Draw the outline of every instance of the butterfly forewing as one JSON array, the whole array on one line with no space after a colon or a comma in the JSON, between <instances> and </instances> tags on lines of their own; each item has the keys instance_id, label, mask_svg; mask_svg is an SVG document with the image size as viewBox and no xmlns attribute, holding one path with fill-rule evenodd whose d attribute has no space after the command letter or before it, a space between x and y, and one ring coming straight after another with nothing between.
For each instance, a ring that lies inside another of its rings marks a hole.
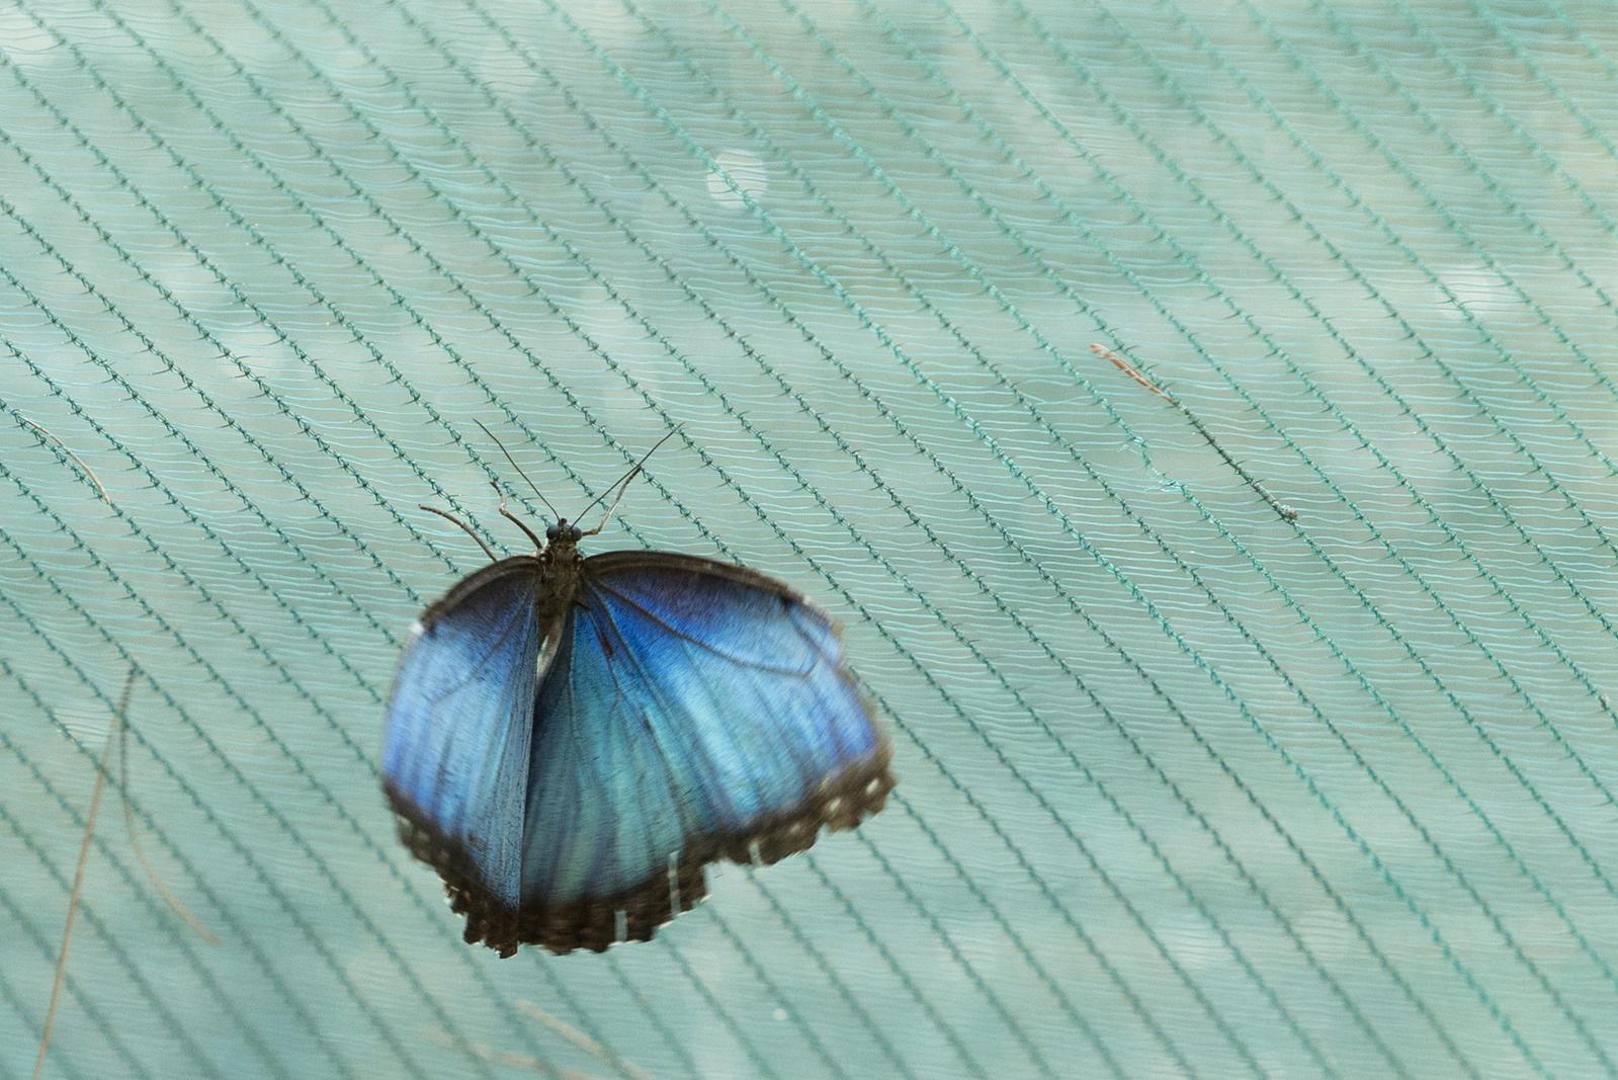
<instances>
[{"instance_id":1,"label":"butterfly forewing","mask_svg":"<svg viewBox=\"0 0 1618 1080\"><path fill-rule=\"evenodd\" d=\"M537 600L541 579L538 559L518 558L496 563L469 577L423 615L400 661L388 705L383 740L384 790L400 819L403 838L415 853L440 871L460 905L481 904L514 910L519 902L523 809L531 756L536 669L541 644Z\"/></svg>"}]
</instances>

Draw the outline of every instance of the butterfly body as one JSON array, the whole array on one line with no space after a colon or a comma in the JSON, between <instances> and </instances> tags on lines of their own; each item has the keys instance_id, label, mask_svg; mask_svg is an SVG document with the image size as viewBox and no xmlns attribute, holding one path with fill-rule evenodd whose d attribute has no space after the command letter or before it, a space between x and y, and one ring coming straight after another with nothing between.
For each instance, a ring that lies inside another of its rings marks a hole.
<instances>
[{"instance_id":1,"label":"butterfly body","mask_svg":"<svg viewBox=\"0 0 1618 1080\"><path fill-rule=\"evenodd\" d=\"M583 558L578 528L559 521L538 554L499 560L464 579L424 612L403 654L388 705L383 756L384 787L408 848L442 875L455 910L467 916L465 936L509 955L523 942L561 952L641 939L706 896L703 866L718 859L767 864L813 844L821 828L847 829L881 808L892 785L888 744L876 729L844 663L837 628L820 610L776 580L733 565L668 553L619 551Z\"/></svg>"}]
</instances>

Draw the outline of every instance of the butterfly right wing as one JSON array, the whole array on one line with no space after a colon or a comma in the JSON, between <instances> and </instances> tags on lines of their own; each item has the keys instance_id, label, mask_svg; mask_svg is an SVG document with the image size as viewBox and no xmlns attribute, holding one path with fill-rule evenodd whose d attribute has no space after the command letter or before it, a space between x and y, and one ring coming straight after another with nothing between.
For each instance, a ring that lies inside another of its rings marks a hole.
<instances>
[{"instance_id":1,"label":"butterfly right wing","mask_svg":"<svg viewBox=\"0 0 1618 1080\"><path fill-rule=\"evenodd\" d=\"M495 563L465 579L424 613L401 657L386 711L382 768L385 793L399 818L401 838L415 855L435 867L446 882L456 910L467 914L467 941L507 936L497 928L513 919L520 902L522 835L535 701L543 633L537 602L542 580L538 559L520 556Z\"/></svg>"},{"instance_id":2,"label":"butterfly right wing","mask_svg":"<svg viewBox=\"0 0 1618 1080\"><path fill-rule=\"evenodd\" d=\"M887 742L874 725L844 660L842 643L831 620L780 582L727 564L665 553L619 551L584 560L584 575L558 638L556 659L539 686L524 845L522 906L516 926L518 938L562 953L579 947L598 951L619 940L643 940L706 894L703 865L721 858L767 864L813 844L821 829L847 829L881 808L892 783Z\"/></svg>"}]
</instances>

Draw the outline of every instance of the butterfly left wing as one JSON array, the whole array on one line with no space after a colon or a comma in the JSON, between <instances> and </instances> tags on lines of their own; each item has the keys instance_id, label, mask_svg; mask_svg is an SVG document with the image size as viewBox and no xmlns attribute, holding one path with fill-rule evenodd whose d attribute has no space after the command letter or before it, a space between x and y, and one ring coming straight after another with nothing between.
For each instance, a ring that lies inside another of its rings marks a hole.
<instances>
[{"instance_id":1,"label":"butterfly left wing","mask_svg":"<svg viewBox=\"0 0 1618 1080\"><path fill-rule=\"evenodd\" d=\"M657 927L705 895L702 866L718 858L769 863L813 844L821 827L847 829L881 808L892 783L887 742L877 731L845 665L836 628L825 615L777 581L739 568L689 556L621 551L589 558L554 664L539 689L525 826L518 936L563 953L579 946L600 951L618 939L649 939Z\"/></svg>"},{"instance_id":2,"label":"butterfly left wing","mask_svg":"<svg viewBox=\"0 0 1618 1080\"><path fill-rule=\"evenodd\" d=\"M493 564L463 580L421 617L401 658L388 703L384 730L382 769L385 793L399 818L401 837L416 856L434 866L445 880L456 909L468 914L468 941L485 936L484 926L508 924L520 901L521 836L542 633L537 600L542 581L539 560L521 556Z\"/></svg>"}]
</instances>

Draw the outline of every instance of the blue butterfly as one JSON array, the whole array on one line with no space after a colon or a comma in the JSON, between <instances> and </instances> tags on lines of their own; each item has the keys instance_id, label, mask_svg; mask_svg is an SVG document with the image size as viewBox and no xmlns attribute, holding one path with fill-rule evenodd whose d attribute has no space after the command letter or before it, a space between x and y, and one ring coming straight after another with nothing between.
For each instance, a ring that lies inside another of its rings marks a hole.
<instances>
[{"instance_id":1,"label":"blue butterfly","mask_svg":"<svg viewBox=\"0 0 1618 1080\"><path fill-rule=\"evenodd\" d=\"M836 625L782 582L744 568L688 555L630 550L582 557L578 541L605 528L617 500L589 533L559 516L542 541L502 505L500 511L533 539L537 554L498 560L462 580L421 616L402 655L386 711L382 779L406 846L441 874L455 910L466 916L465 938L510 956L524 942L560 953L642 939L707 895L703 866L721 858L764 865L812 846L821 828L848 829L881 809L891 788L890 753L846 667ZM643 463L622 479L619 498Z\"/></svg>"}]
</instances>

